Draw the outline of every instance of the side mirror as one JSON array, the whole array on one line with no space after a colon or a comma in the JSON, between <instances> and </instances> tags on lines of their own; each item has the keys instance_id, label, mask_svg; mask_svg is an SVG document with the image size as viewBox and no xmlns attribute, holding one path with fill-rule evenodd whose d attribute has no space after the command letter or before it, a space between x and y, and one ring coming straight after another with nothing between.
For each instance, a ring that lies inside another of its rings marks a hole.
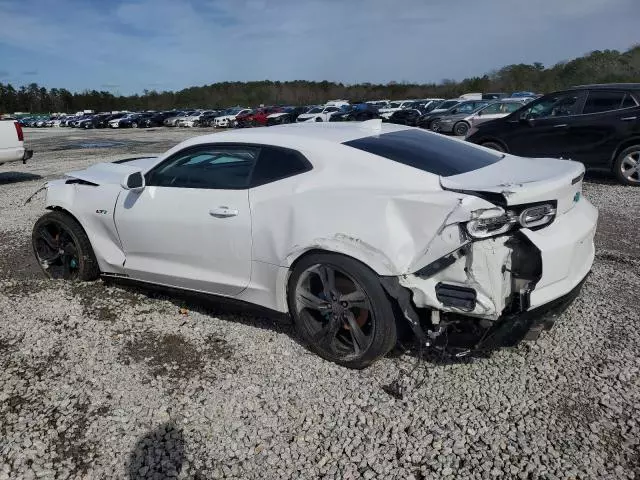
<instances>
[{"instance_id":1,"label":"side mirror","mask_svg":"<svg viewBox=\"0 0 640 480\"><path fill-rule=\"evenodd\" d=\"M145 179L141 171L137 171L139 172L134 172L127 175L122 179L121 184L122 188L129 190L133 192L141 192L145 187Z\"/></svg>"}]
</instances>

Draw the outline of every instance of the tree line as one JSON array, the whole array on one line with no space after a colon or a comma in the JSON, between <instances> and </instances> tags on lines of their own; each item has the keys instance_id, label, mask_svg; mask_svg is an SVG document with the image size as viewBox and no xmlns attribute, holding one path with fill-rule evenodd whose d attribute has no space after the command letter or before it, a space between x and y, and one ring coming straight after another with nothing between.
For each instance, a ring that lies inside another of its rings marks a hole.
<instances>
[{"instance_id":1,"label":"tree line","mask_svg":"<svg viewBox=\"0 0 640 480\"><path fill-rule=\"evenodd\" d=\"M123 96L104 91L89 90L73 93L64 88L46 88L34 83L16 88L10 84L0 83L0 113L27 112L35 113L70 112L86 109L98 111L127 110L159 110L197 107L220 108L238 105L255 106L260 104L295 105L319 104L331 99L346 99L352 101L376 99L403 99L436 97L449 98L456 97L466 92L498 92L531 91L543 93L585 83L640 82L640 44L622 52L615 50L594 51L587 55L548 67L538 62L531 64L512 64L479 77L467 78L461 81L446 79L439 83L421 84L391 82L383 85L367 83L351 85L326 81L272 81L224 82L172 91L145 90L142 94Z\"/></svg>"}]
</instances>

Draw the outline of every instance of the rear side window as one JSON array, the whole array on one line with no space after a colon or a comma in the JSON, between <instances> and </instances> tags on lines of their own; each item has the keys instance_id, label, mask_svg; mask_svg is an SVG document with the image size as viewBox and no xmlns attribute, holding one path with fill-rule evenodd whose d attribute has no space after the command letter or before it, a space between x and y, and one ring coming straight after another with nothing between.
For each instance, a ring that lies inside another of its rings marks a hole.
<instances>
[{"instance_id":1,"label":"rear side window","mask_svg":"<svg viewBox=\"0 0 640 480\"><path fill-rule=\"evenodd\" d=\"M269 183L278 180L306 172L312 168L309 162L301 153L289 149L263 146L256 164L253 171L251 185L255 187Z\"/></svg>"},{"instance_id":2,"label":"rear side window","mask_svg":"<svg viewBox=\"0 0 640 480\"><path fill-rule=\"evenodd\" d=\"M442 176L448 176L460 174L479 169L500 161L504 157L500 153L482 150L464 142L452 139L439 135L412 129L366 137L343 143L346 145L406 165L431 173Z\"/></svg>"},{"instance_id":3,"label":"rear side window","mask_svg":"<svg viewBox=\"0 0 640 480\"><path fill-rule=\"evenodd\" d=\"M625 92L599 91L593 91L589 92L582 114L590 114L615 110L620 109L625 96Z\"/></svg>"}]
</instances>

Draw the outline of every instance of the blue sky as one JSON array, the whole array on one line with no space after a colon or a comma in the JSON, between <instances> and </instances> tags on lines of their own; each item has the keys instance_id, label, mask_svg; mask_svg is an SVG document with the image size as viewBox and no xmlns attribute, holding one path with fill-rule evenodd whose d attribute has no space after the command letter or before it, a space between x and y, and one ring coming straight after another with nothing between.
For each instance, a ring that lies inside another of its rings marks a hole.
<instances>
[{"instance_id":1,"label":"blue sky","mask_svg":"<svg viewBox=\"0 0 640 480\"><path fill-rule=\"evenodd\" d=\"M426 82L480 75L507 64L539 61L548 65L598 49L625 49L640 41L637 22L640 18L640 0L221 0L0 0L0 82L18 85L34 82L50 87L65 87L71 90L95 89L128 94L148 89L169 90L224 81L305 79L339 81L348 83L401 81Z\"/></svg>"}]
</instances>

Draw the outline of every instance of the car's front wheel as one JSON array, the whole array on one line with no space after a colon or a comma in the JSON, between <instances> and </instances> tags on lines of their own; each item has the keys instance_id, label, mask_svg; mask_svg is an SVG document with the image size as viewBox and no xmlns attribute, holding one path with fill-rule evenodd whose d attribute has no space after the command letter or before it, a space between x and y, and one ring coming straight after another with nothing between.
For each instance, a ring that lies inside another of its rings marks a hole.
<instances>
[{"instance_id":1,"label":"car's front wheel","mask_svg":"<svg viewBox=\"0 0 640 480\"><path fill-rule=\"evenodd\" d=\"M396 325L392 305L375 273L357 260L342 255L327 253L309 254L301 259L295 267L288 282L288 305L299 335L304 343L314 352L326 359L349 368L364 368L385 355L395 346L397 338Z\"/></svg>"},{"instance_id":2,"label":"car's front wheel","mask_svg":"<svg viewBox=\"0 0 640 480\"><path fill-rule=\"evenodd\" d=\"M468 123L464 122L458 122L458 123L454 125L453 131L456 136L466 136L470 128Z\"/></svg>"},{"instance_id":3,"label":"car's front wheel","mask_svg":"<svg viewBox=\"0 0 640 480\"><path fill-rule=\"evenodd\" d=\"M46 276L53 279L88 281L96 280L99 276L99 267L89 240L81 225L71 216L63 212L54 211L44 215L37 220L32 232L32 242L33 250L37 260Z\"/></svg>"},{"instance_id":4,"label":"car's front wheel","mask_svg":"<svg viewBox=\"0 0 640 480\"><path fill-rule=\"evenodd\" d=\"M131 125L132 128L138 128L138 123L136 122L132 122Z\"/></svg>"},{"instance_id":5,"label":"car's front wheel","mask_svg":"<svg viewBox=\"0 0 640 480\"><path fill-rule=\"evenodd\" d=\"M635 145L624 150L619 154L614 163L614 174L619 182L625 185L636 186L640 186L640 145Z\"/></svg>"}]
</instances>

